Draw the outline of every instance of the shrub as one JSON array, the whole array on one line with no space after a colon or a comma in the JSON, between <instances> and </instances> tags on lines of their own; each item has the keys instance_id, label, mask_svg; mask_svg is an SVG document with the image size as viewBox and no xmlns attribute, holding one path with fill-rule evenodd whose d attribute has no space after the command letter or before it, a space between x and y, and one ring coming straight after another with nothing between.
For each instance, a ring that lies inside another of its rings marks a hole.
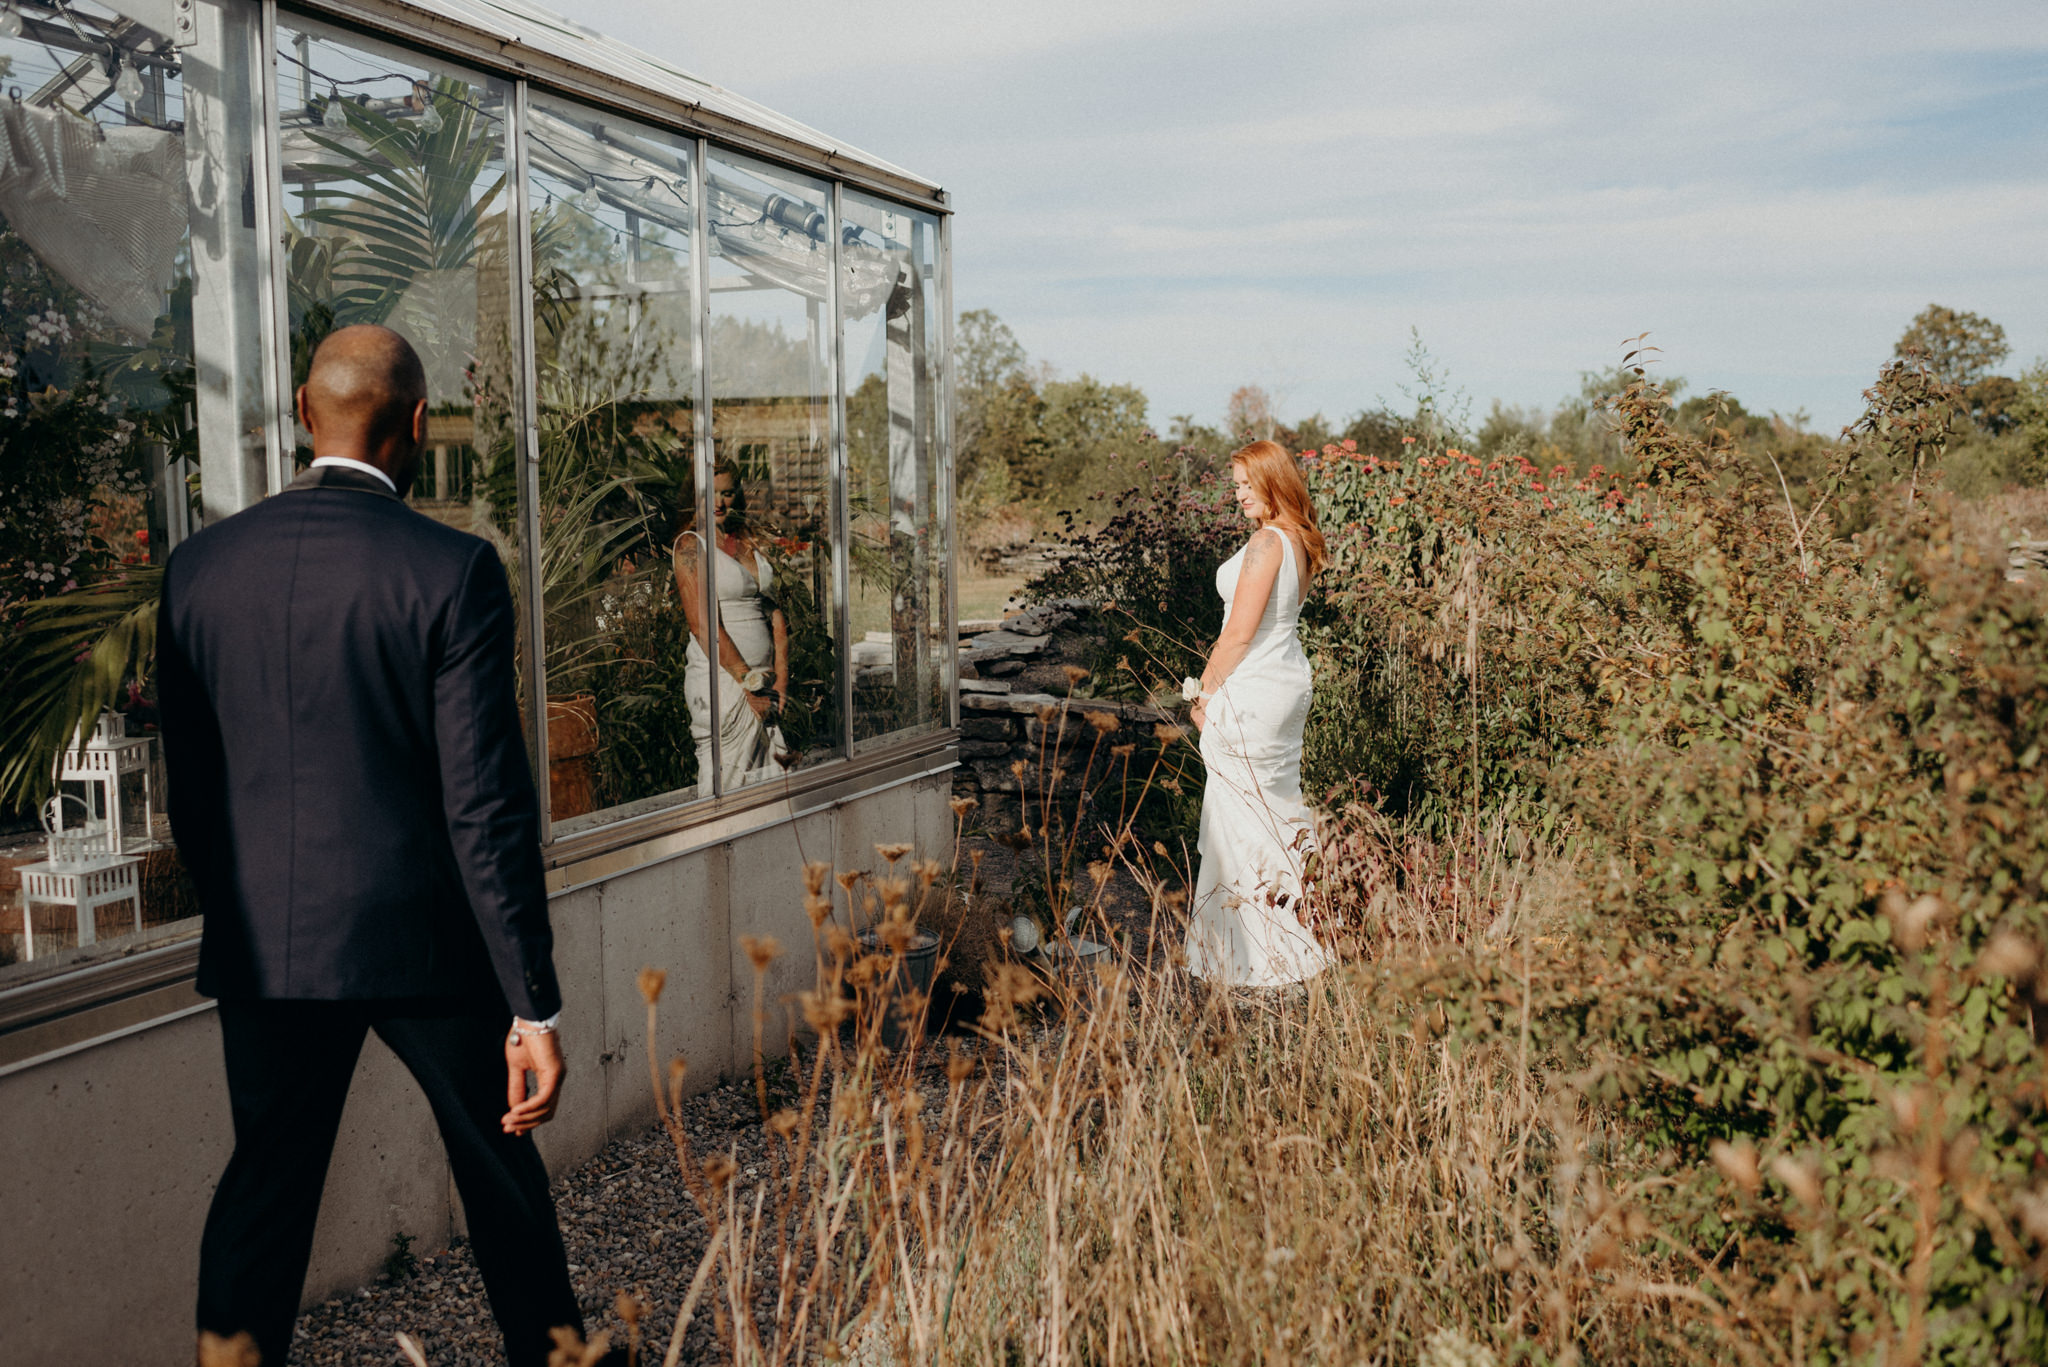
<instances>
[{"instance_id":1,"label":"shrub","mask_svg":"<svg viewBox=\"0 0 2048 1367\"><path fill-rule=\"evenodd\" d=\"M1370 787L1380 813L1406 818L1404 838L1476 832L1487 814L1568 840L1588 881L1566 929L1514 960L1469 942L1448 944L1413 985L1469 1045L1525 1029L1552 1069L1676 1172L1711 1172L1704 1182L1642 1176L1638 1252L1679 1257L1699 1316L1741 1352L1819 1361L1990 1361L2038 1357L2048 1339L2038 1260L2048 1223L2041 1027L2048 1024L2048 821L2048 607L1957 530L1940 476L1960 397L1911 361L1888 365L1802 502L1721 423L1673 424L1670 396L1637 365L1607 405L1630 475L1540 468L1516 447L1487 460L1418 435L1398 457L1329 446L1304 461L1333 560L1303 619L1318 692L1304 764L1312 787ZM1176 620L1210 624L1219 615L1204 581L1242 530L1197 520L1200 489L1140 492L1091 573L1134 617L1132 642L1174 642ZM1389 904L1359 892L1339 842L1325 850L1325 912L1366 931Z\"/></svg>"},{"instance_id":2,"label":"shrub","mask_svg":"<svg viewBox=\"0 0 2048 1367\"><path fill-rule=\"evenodd\" d=\"M1646 485L1613 516L1507 516L1483 493L1462 503L1464 571L1447 573L1453 552L1416 535L1376 538L1369 552L1389 574L1348 583L1361 617L1404 624L1424 661L1459 657L1453 634L1463 608L1467 673L1441 671L1427 724L1450 730L1457 702L1478 703L1470 733L1481 785L1570 833L1598 878L1575 928L1535 976L1554 990L1534 1006L1537 1033L1595 1097L1617 1107L1678 1164L1715 1163L1717 1184L1677 1184L1651 1205L1656 1241L1694 1250L1708 1298L1768 1340L1826 1362L1865 1358L1884 1343L1887 1361L2014 1361L2048 1343L2032 1253L2045 1074L2034 1031L2048 903L2044 903L2048 623L2039 598L1954 538L1945 496L1924 493L1950 430L1953 396L1908 365L1888 366L1811 510L1797 510L1728 445L1673 430L1662 391L1642 377L1614 402ZM1446 979L1446 1002L1476 1038L1506 1028L1529 987L1495 962ZM1450 738L1426 732L1440 794L1456 775ZM1845 539L1835 511L1868 527Z\"/></svg>"},{"instance_id":3,"label":"shrub","mask_svg":"<svg viewBox=\"0 0 2048 1367\"><path fill-rule=\"evenodd\" d=\"M1221 610L1215 587L1216 570L1244 540L1247 529L1226 481L1206 467L1206 458L1185 448L1163 469L1108 499L1108 515L1094 526L1073 511L1063 514L1062 539L1075 553L1025 587L1024 596L1034 602L1081 597L1097 604L1105 621L1117 629L1092 669L1098 695L1142 699L1169 692L1177 699L1180 679L1200 672L1220 626Z\"/></svg>"}]
</instances>

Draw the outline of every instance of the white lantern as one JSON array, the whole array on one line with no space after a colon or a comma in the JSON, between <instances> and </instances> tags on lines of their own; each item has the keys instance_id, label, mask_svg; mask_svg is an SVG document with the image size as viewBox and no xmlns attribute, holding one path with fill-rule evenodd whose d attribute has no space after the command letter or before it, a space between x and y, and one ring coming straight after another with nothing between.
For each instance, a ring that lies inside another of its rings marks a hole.
<instances>
[{"instance_id":1,"label":"white lantern","mask_svg":"<svg viewBox=\"0 0 2048 1367\"><path fill-rule=\"evenodd\" d=\"M103 711L89 740L77 741L62 755L59 771L60 785L81 785L85 832L95 833L99 851L111 857L155 849L155 737L127 738L120 715ZM63 803L59 803L52 827L52 839L79 834L66 828ZM52 843L52 858L58 855L58 846Z\"/></svg>"}]
</instances>

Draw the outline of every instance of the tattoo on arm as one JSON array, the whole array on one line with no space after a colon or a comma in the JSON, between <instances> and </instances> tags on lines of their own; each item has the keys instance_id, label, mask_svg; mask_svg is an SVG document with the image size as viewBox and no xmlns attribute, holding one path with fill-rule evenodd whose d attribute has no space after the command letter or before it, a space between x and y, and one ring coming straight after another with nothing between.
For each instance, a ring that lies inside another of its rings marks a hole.
<instances>
[{"instance_id":1,"label":"tattoo on arm","mask_svg":"<svg viewBox=\"0 0 2048 1367\"><path fill-rule=\"evenodd\" d=\"M1246 568L1256 565L1262 568L1279 555L1279 549L1276 543L1281 533L1275 532L1267 534L1268 529L1263 529L1252 537L1246 552Z\"/></svg>"}]
</instances>

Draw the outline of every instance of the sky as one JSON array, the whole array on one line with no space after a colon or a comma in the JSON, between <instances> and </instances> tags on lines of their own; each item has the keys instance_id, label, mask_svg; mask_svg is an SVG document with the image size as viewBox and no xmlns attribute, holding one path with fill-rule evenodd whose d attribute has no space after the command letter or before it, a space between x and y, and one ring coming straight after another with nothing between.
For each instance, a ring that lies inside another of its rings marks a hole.
<instances>
[{"instance_id":1,"label":"sky","mask_svg":"<svg viewBox=\"0 0 2048 1367\"><path fill-rule=\"evenodd\" d=\"M1177 414L1216 424L1236 386L1263 385L1288 421L1318 412L1337 421L1384 400L1402 409L1412 328L1482 420L1492 401L1548 409L1643 333L1690 393L1729 390L1752 411L1803 412L1824 432L1846 424L1911 316L1932 301L1985 315L2006 327L2013 371L2048 353L2048 5L2036 0L1709 2L1687 6L1308 0L1040 0L1027 6L966 0L551 1L568 15L948 188L954 197L955 306L993 310L1038 362L1143 388L1162 431Z\"/></svg>"}]
</instances>

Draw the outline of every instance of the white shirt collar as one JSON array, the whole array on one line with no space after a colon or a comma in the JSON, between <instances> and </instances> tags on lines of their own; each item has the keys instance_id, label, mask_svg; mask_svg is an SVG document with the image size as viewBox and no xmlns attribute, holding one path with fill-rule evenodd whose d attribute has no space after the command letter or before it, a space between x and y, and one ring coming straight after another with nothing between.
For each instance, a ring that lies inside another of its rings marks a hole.
<instances>
[{"instance_id":1,"label":"white shirt collar","mask_svg":"<svg viewBox=\"0 0 2048 1367\"><path fill-rule=\"evenodd\" d=\"M340 466L373 475L395 494L398 492L395 483L388 474L373 465L347 457L323 456L311 461L311 469L326 466Z\"/></svg>"}]
</instances>

